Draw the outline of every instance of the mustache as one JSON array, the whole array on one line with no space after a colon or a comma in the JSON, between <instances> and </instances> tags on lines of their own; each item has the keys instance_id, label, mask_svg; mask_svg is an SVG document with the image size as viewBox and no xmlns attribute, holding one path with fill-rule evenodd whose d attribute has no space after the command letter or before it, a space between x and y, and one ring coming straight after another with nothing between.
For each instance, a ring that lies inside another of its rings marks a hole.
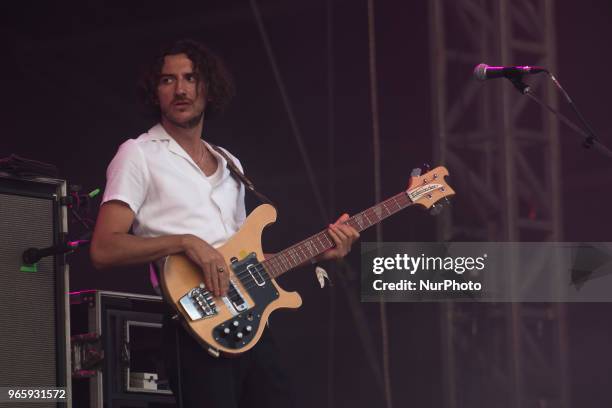
<instances>
[{"instance_id":1,"label":"mustache","mask_svg":"<svg viewBox=\"0 0 612 408\"><path fill-rule=\"evenodd\" d=\"M192 102L189 98L183 97L176 97L178 98L174 98L171 103L173 104L181 102L187 102L192 103Z\"/></svg>"}]
</instances>

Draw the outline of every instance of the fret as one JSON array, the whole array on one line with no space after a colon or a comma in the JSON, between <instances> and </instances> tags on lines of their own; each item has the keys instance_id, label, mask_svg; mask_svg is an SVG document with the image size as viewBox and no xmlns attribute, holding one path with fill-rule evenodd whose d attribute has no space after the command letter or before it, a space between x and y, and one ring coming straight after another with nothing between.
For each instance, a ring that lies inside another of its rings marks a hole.
<instances>
[{"instance_id":1,"label":"fret","mask_svg":"<svg viewBox=\"0 0 612 408\"><path fill-rule=\"evenodd\" d=\"M409 205L411 202L406 194L400 194L396 197L399 197L404 203L401 208L403 208Z\"/></svg>"},{"instance_id":2,"label":"fret","mask_svg":"<svg viewBox=\"0 0 612 408\"><path fill-rule=\"evenodd\" d=\"M301 246L300 248L299 244L297 247L296 245L293 249L294 252L299 261L298 265L304 262L305 260L305 256L304 259L300 253Z\"/></svg>"},{"instance_id":3,"label":"fret","mask_svg":"<svg viewBox=\"0 0 612 408\"><path fill-rule=\"evenodd\" d=\"M291 265L288 253L287 254L287 250L285 250L280 253L279 259L281 262L283 266L283 268L290 269L291 267Z\"/></svg>"},{"instance_id":4,"label":"fret","mask_svg":"<svg viewBox=\"0 0 612 408\"><path fill-rule=\"evenodd\" d=\"M301 245L297 248L301 250L303 256L302 263L306 261L309 257L306 253L303 247L303 245Z\"/></svg>"},{"instance_id":5,"label":"fret","mask_svg":"<svg viewBox=\"0 0 612 408\"><path fill-rule=\"evenodd\" d=\"M278 272L277 267L274 263L274 257L271 258L263 262L262 264L264 264L266 269L269 273L275 277L279 275L279 270Z\"/></svg>"},{"instance_id":6,"label":"fret","mask_svg":"<svg viewBox=\"0 0 612 408\"><path fill-rule=\"evenodd\" d=\"M374 224L372 222L367 215L367 209L364 213L364 215L370 225L368 227Z\"/></svg>"},{"instance_id":7,"label":"fret","mask_svg":"<svg viewBox=\"0 0 612 408\"><path fill-rule=\"evenodd\" d=\"M279 275L285 271L285 269L280 260L278 256L275 256L273 259L274 263L275 261L275 266L278 270L279 271L278 273Z\"/></svg>"},{"instance_id":8,"label":"fret","mask_svg":"<svg viewBox=\"0 0 612 408\"><path fill-rule=\"evenodd\" d=\"M321 244L322 250L323 252L325 249L325 244L322 240L320 236L325 234L320 234L317 238L318 239L320 244Z\"/></svg>"},{"instance_id":9,"label":"fret","mask_svg":"<svg viewBox=\"0 0 612 408\"><path fill-rule=\"evenodd\" d=\"M323 252L324 251L329 248L329 242L328 235L324 232L319 236L322 247Z\"/></svg>"},{"instance_id":10,"label":"fret","mask_svg":"<svg viewBox=\"0 0 612 408\"><path fill-rule=\"evenodd\" d=\"M382 210L380 205L376 205L376 206L372 208L375 210L373 210L377 218L377 222L379 222L382 218Z\"/></svg>"},{"instance_id":11,"label":"fret","mask_svg":"<svg viewBox=\"0 0 612 408\"><path fill-rule=\"evenodd\" d=\"M282 251L276 259L278 265L281 270L283 270L283 271L287 269L285 265L286 263L285 257Z\"/></svg>"},{"instance_id":12,"label":"fret","mask_svg":"<svg viewBox=\"0 0 612 408\"><path fill-rule=\"evenodd\" d=\"M359 231L359 227L358 226L353 218L350 218L345 224L350 226L355 229Z\"/></svg>"},{"instance_id":13,"label":"fret","mask_svg":"<svg viewBox=\"0 0 612 408\"><path fill-rule=\"evenodd\" d=\"M358 215L356 218L356 222L358 223L360 230L364 230L365 229L362 224L361 222L361 218L362 216L363 215L359 214Z\"/></svg>"},{"instance_id":14,"label":"fret","mask_svg":"<svg viewBox=\"0 0 612 408\"><path fill-rule=\"evenodd\" d=\"M300 264L301 264L301 259L295 247L292 247L291 249L292 259L295 263L294 267Z\"/></svg>"},{"instance_id":15,"label":"fret","mask_svg":"<svg viewBox=\"0 0 612 408\"><path fill-rule=\"evenodd\" d=\"M323 234L323 235L325 238L327 243L326 246L328 248L333 248L334 246L334 244L332 240L331 241L327 234Z\"/></svg>"},{"instance_id":16,"label":"fret","mask_svg":"<svg viewBox=\"0 0 612 408\"><path fill-rule=\"evenodd\" d=\"M295 247L293 247L291 248L292 258L297 266L301 263L301 259L299 253Z\"/></svg>"},{"instance_id":17,"label":"fret","mask_svg":"<svg viewBox=\"0 0 612 408\"><path fill-rule=\"evenodd\" d=\"M319 233L311 238L311 241L315 248L315 251L317 251L317 253L323 252L318 248L317 243L317 239L319 235Z\"/></svg>"},{"instance_id":18,"label":"fret","mask_svg":"<svg viewBox=\"0 0 612 408\"><path fill-rule=\"evenodd\" d=\"M294 255L291 254L291 250L287 255L286 257L289 267L288 269L292 269L294 267L299 263L295 260Z\"/></svg>"},{"instance_id":19,"label":"fret","mask_svg":"<svg viewBox=\"0 0 612 408\"><path fill-rule=\"evenodd\" d=\"M310 254L310 257L315 257L317 254L313 252L312 248L312 244L309 239L305 243L305 244L307 247Z\"/></svg>"},{"instance_id":20,"label":"fret","mask_svg":"<svg viewBox=\"0 0 612 408\"><path fill-rule=\"evenodd\" d=\"M269 260L265 260L261 262L261 264L266 272L273 277L275 276L275 274L273 270L272 265L273 264L269 263Z\"/></svg>"},{"instance_id":21,"label":"fret","mask_svg":"<svg viewBox=\"0 0 612 408\"><path fill-rule=\"evenodd\" d=\"M386 202L383 202L382 205L382 207L386 210L388 215L392 215L391 214L387 206L386 207Z\"/></svg>"},{"instance_id":22,"label":"fret","mask_svg":"<svg viewBox=\"0 0 612 408\"><path fill-rule=\"evenodd\" d=\"M284 272L278 263L279 262L275 259L273 259L273 260L270 264L273 269L273 273L275 277L278 276Z\"/></svg>"},{"instance_id":23,"label":"fret","mask_svg":"<svg viewBox=\"0 0 612 408\"><path fill-rule=\"evenodd\" d=\"M398 210L402 208L398 203L397 200L397 196L396 196L392 198L394 199L393 200L396 205L397 205L398 209Z\"/></svg>"},{"instance_id":24,"label":"fret","mask_svg":"<svg viewBox=\"0 0 612 408\"><path fill-rule=\"evenodd\" d=\"M290 265L283 252L282 251L279 255L279 259L283 265L283 268L286 268L287 270L291 269L290 266ZM286 265L288 266L285 266Z\"/></svg>"},{"instance_id":25,"label":"fret","mask_svg":"<svg viewBox=\"0 0 612 408\"><path fill-rule=\"evenodd\" d=\"M295 266L296 265L300 263L297 261L295 261L294 249L293 248L289 248L287 251L288 253L291 257L291 259L295 262Z\"/></svg>"},{"instance_id":26,"label":"fret","mask_svg":"<svg viewBox=\"0 0 612 408\"><path fill-rule=\"evenodd\" d=\"M386 202L385 200L385 206L390 215L395 213L398 210L389 209L389 205L391 200L387 200Z\"/></svg>"},{"instance_id":27,"label":"fret","mask_svg":"<svg viewBox=\"0 0 612 408\"><path fill-rule=\"evenodd\" d=\"M355 221L355 229L359 230L357 231L362 231L366 228L363 228L363 224L362 226L360 222L359 224L356 219Z\"/></svg>"}]
</instances>

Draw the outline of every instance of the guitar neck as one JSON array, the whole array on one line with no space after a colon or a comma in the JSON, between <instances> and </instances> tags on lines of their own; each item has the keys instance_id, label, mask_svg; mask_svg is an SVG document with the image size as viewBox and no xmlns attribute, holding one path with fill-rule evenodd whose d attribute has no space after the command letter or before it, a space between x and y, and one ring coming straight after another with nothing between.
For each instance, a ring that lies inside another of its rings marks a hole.
<instances>
[{"instance_id":1,"label":"guitar neck","mask_svg":"<svg viewBox=\"0 0 612 408\"><path fill-rule=\"evenodd\" d=\"M313 259L327 250L332 248L336 245L326 229L266 259L262 264L271 276L275 278L288 271ZM404 191L386 200L355 215L344 223L354 228L360 232L380 222L384 219L413 204Z\"/></svg>"}]
</instances>

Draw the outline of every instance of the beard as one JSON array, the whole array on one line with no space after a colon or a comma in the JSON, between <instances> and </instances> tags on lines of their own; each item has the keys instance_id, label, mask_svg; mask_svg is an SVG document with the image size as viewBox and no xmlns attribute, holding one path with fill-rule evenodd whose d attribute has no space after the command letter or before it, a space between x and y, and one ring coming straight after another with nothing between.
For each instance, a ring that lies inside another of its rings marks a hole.
<instances>
[{"instance_id":1,"label":"beard","mask_svg":"<svg viewBox=\"0 0 612 408\"><path fill-rule=\"evenodd\" d=\"M175 126L181 128L186 129L190 129L195 128L199 124L202 119L204 115L204 108L202 111L195 115L191 118L185 121L181 122L175 119L170 115L163 113L164 118L170 123Z\"/></svg>"}]
</instances>

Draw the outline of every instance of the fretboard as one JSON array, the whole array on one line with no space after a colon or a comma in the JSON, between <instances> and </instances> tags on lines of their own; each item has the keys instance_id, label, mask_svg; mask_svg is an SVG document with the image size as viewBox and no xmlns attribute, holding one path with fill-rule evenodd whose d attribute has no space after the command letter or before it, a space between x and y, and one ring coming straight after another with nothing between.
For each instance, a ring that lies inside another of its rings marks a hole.
<instances>
[{"instance_id":1,"label":"fretboard","mask_svg":"<svg viewBox=\"0 0 612 408\"><path fill-rule=\"evenodd\" d=\"M327 250L332 248L336 245L326 229L266 259L262 264L271 276L274 278L298 266L311 260ZM344 223L354 228L360 232L378 223L388 217L411 205L412 203L404 191L382 202L355 215Z\"/></svg>"}]
</instances>

